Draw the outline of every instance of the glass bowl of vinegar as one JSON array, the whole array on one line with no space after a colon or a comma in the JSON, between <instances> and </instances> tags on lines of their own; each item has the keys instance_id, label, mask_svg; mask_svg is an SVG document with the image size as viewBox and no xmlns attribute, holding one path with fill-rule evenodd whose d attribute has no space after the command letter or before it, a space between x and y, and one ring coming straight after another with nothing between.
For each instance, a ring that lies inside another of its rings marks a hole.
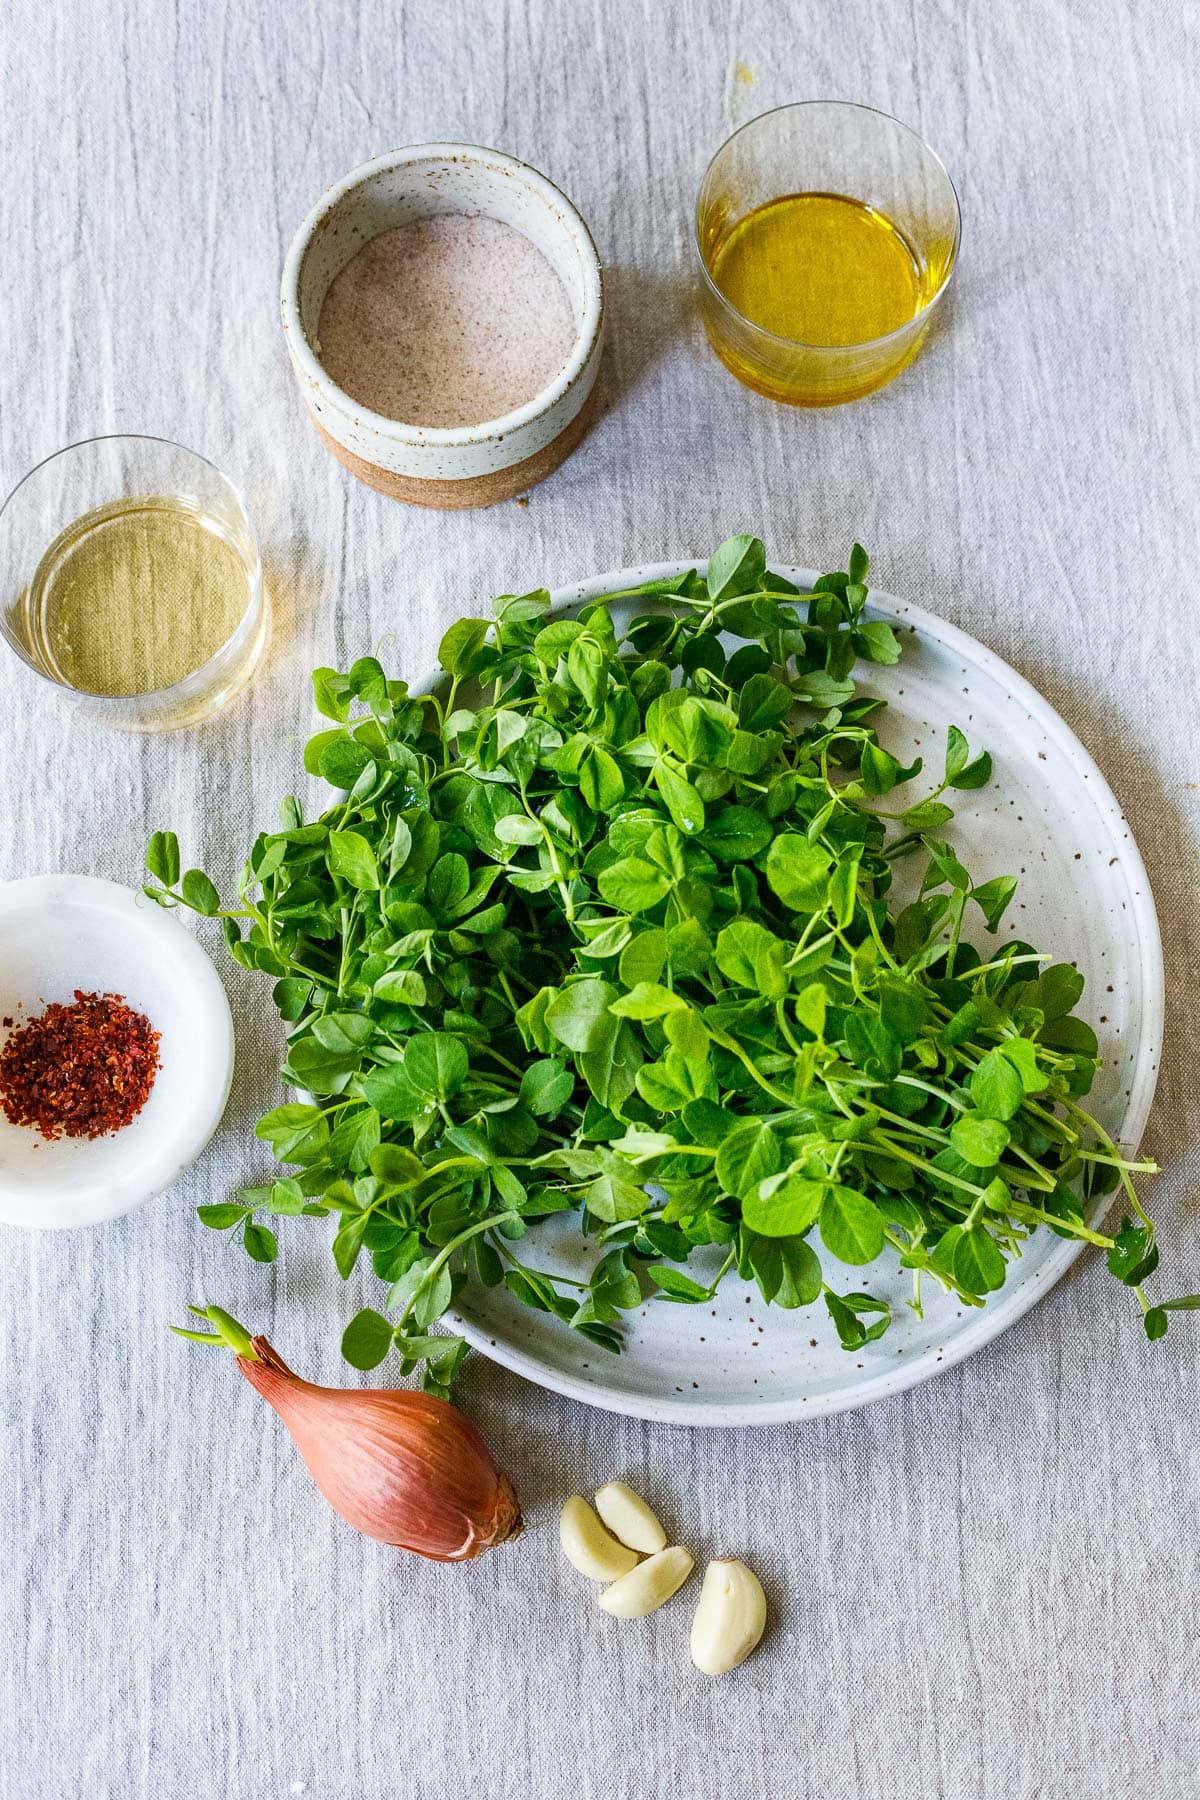
<instances>
[{"instance_id":1,"label":"glass bowl of vinegar","mask_svg":"<svg viewBox=\"0 0 1200 1800\"><path fill-rule=\"evenodd\" d=\"M47 458L18 484L0 510L0 631L24 662L69 697L84 714L121 729L149 731L194 725L228 702L248 681L266 640L269 617L256 532L238 490L211 462L165 439L115 434L72 445Z\"/></svg>"},{"instance_id":2,"label":"glass bowl of vinegar","mask_svg":"<svg viewBox=\"0 0 1200 1800\"><path fill-rule=\"evenodd\" d=\"M890 381L917 355L950 283L960 247L961 215L954 186L941 160L912 129L873 108L831 100L786 105L751 120L721 146L706 171L696 207L696 244L702 272L701 302L706 333L718 357L740 381L772 399L803 406L831 406L862 397Z\"/></svg>"}]
</instances>

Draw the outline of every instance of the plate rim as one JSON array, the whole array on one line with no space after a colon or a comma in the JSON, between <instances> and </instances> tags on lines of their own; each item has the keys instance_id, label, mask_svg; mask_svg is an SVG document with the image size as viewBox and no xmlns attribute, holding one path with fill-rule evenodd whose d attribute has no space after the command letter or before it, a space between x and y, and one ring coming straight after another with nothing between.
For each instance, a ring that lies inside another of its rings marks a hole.
<instances>
[{"instance_id":1,"label":"plate rim","mask_svg":"<svg viewBox=\"0 0 1200 1800\"><path fill-rule=\"evenodd\" d=\"M461 1335L483 1356L540 1387L604 1411L657 1423L700 1428L745 1429L833 1416L892 1398L954 1368L1011 1327L1046 1295L1087 1246L1084 1241L1063 1239L1024 1287L1014 1292L1003 1312L990 1304L941 1352L930 1350L868 1382L849 1383L835 1394L772 1401L735 1403L664 1396L651 1401L549 1368L531 1353L502 1343L456 1307L452 1316ZM1157 1085L1165 1015L1165 993L1161 930L1148 873L1131 825L1105 775L1071 727L1033 684L987 645L936 613L883 590L870 588L867 611L932 636L1008 686L1066 757L1082 769L1102 810L1125 835L1131 892L1130 930L1140 954L1145 1016L1118 1141L1136 1146L1146 1129ZM625 589L706 567L706 558L628 566L562 585L550 592L550 616ZM815 570L780 564L775 571L804 588L820 578ZM430 692L441 678L439 670L409 685L414 696Z\"/></svg>"}]
</instances>

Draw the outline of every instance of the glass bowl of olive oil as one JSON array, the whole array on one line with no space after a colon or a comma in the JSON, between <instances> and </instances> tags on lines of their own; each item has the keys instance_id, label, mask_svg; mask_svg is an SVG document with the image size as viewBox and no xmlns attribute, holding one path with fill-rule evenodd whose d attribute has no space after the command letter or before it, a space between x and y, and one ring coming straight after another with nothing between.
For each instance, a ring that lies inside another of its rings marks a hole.
<instances>
[{"instance_id":1,"label":"glass bowl of olive oil","mask_svg":"<svg viewBox=\"0 0 1200 1800\"><path fill-rule=\"evenodd\" d=\"M954 185L939 158L909 127L869 107L832 100L787 105L752 119L723 144L708 167L697 202L696 241L702 272L702 309L706 332L717 355L740 381L768 397L799 406L828 406L859 398L891 381L918 353L947 291L958 257L962 221Z\"/></svg>"},{"instance_id":2,"label":"glass bowl of olive oil","mask_svg":"<svg viewBox=\"0 0 1200 1800\"><path fill-rule=\"evenodd\" d=\"M92 717L126 730L163 730L195 724L223 705L248 681L266 640L269 620L257 536L243 500L234 485L208 460L162 438L108 435L67 447L39 464L14 490L0 510L0 631L27 665L66 692Z\"/></svg>"}]
</instances>

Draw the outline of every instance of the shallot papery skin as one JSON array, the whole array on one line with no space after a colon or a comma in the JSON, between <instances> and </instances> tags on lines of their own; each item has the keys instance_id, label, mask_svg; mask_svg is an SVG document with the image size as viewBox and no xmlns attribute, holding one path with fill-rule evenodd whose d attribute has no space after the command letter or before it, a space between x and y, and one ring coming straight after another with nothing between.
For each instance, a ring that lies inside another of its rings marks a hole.
<instances>
[{"instance_id":1,"label":"shallot papery skin","mask_svg":"<svg viewBox=\"0 0 1200 1800\"><path fill-rule=\"evenodd\" d=\"M520 1507L509 1477L499 1472L480 1434L457 1408L436 1397L410 1390L334 1389L312 1384L296 1376L264 1337L251 1339L258 1360L238 1356L238 1367L285 1423L321 1493L345 1521L365 1535L434 1560L455 1562L468 1559L516 1534L522 1525Z\"/></svg>"}]
</instances>

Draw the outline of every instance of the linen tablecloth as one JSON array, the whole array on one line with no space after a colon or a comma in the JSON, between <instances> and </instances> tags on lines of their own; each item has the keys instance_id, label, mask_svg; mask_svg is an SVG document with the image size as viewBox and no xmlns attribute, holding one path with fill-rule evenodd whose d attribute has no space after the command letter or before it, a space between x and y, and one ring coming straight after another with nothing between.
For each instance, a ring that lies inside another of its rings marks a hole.
<instances>
[{"instance_id":1,"label":"linen tablecloth","mask_svg":"<svg viewBox=\"0 0 1200 1800\"><path fill-rule=\"evenodd\" d=\"M1166 1167L1152 1193L1172 1285L1197 1287L1198 643L1194 606L1197 509L1198 25L1177 0L911 0L715 0L674 8L647 0L412 0L10 1L0 38L3 137L0 482L6 488L54 447L104 430L158 432L208 454L244 485L265 549L276 634L250 693L203 729L155 739L110 735L74 719L6 653L0 744L0 876L78 869L136 884L147 832L172 825L191 859L228 877L299 772L311 668L374 649L409 674L428 665L445 624L503 592L657 558L702 556L731 530L761 531L776 562L838 566L854 536L870 547L879 584L961 623L1032 679L1073 725L1113 782L1148 862L1162 919L1169 981L1166 1057L1147 1147ZM76 1235L0 1232L0 1786L1 1800L328 1800L762 1796L1035 1800L1199 1792L1196 1337L1185 1319L1155 1348L1090 1253L1035 1311L968 1364L871 1411L788 1428L729 1433L656 1428L571 1404L473 1358L463 1397L522 1485L531 1532L466 1570L431 1568L355 1537L318 1500L283 1431L223 1358L181 1345L165 1328L202 1291L254 1320L314 1379L355 1380L337 1352L341 1324L368 1294L368 1277L341 1285L317 1236L292 1232L273 1271L198 1226L193 1209L263 1171L251 1123L277 1097L277 1030L266 995L208 937L236 1011L240 1061L224 1131L177 1188L118 1223ZM277 276L293 227L328 182L385 148L434 138L498 145L563 185L591 223L608 270L611 326L600 420L582 449L522 506L461 515L410 511L356 486L327 456L302 415L277 326ZM815 95L863 100L898 114L942 152L963 198L965 245L949 326L896 385L853 407L813 413L778 407L738 387L711 358L694 315L689 213L706 160L734 124L776 102ZM619 1473L656 1498L702 1556L733 1545L764 1574L775 1620L762 1652L730 1682L706 1682L689 1666L683 1602L639 1626L606 1625L558 1571L553 1524L561 1498Z\"/></svg>"}]
</instances>

